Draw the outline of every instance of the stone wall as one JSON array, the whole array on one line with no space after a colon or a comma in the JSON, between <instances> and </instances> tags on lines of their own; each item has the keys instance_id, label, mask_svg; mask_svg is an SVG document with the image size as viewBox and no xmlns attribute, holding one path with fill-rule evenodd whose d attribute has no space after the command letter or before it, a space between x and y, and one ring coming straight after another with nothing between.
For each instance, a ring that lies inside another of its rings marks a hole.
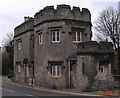
<instances>
[{"instance_id":1,"label":"stone wall","mask_svg":"<svg viewBox=\"0 0 120 98\"><path fill-rule=\"evenodd\" d=\"M74 43L73 40L73 30L76 29L80 29L82 33L82 42L91 41L92 34L91 29L92 24L91 23L91 15L89 10L84 8L83 7L81 11L79 7L73 7L72 11L70 5L58 5L56 9L55 10L53 6L48 6L36 13L34 17L27 21L16 27L14 31L15 35L14 41L15 45L14 50L15 48L14 62L14 66L17 66L16 65L16 61L21 61L22 66L23 64L23 60L28 57L29 63L30 65L32 60L33 61L34 61L35 80L35 84L48 87L53 87L54 85L59 88L63 88L69 85L69 64L70 60L75 59L76 61L77 57L77 53L76 55L77 47L78 43ZM73 76L73 81L74 87L79 87L84 88L88 83L90 79L86 75L82 75L81 69L82 65L81 61L82 57L78 57L78 64L81 64L76 66L76 72ZM51 73L50 74L49 62L62 62L61 69L61 76L59 77L53 77ZM61 30L60 31L60 42L58 43L52 43L52 35L51 30L55 30L57 29ZM17 73L16 71L16 67L15 67L15 71L16 79L20 81L21 81L25 78L24 73L25 75L24 67L21 68L21 73ZM21 51L17 50L16 40L21 38L22 42L22 47ZM42 44L38 44L38 33L42 33ZM90 62L93 58L85 56L86 60L90 59ZM34 48L33 45L33 38L34 40ZM94 72L92 72L92 73L94 77ZM88 68L87 65L86 68Z\"/></svg>"},{"instance_id":2,"label":"stone wall","mask_svg":"<svg viewBox=\"0 0 120 98\"><path fill-rule=\"evenodd\" d=\"M34 25L36 25L45 21L52 20L56 21L57 20L65 19L68 20L66 19L81 21L91 22L91 15L89 10L85 8L81 8L83 9L81 11L79 7L73 7L72 11L70 5L57 5L57 7L58 8L54 9L54 6L48 6L36 13L34 17L35 17Z\"/></svg>"},{"instance_id":3,"label":"stone wall","mask_svg":"<svg viewBox=\"0 0 120 98\"><path fill-rule=\"evenodd\" d=\"M25 33L30 31L34 31L34 26L33 28L34 22L34 18L30 18L28 21L24 22L18 26L14 29L14 37L19 36Z\"/></svg>"},{"instance_id":4,"label":"stone wall","mask_svg":"<svg viewBox=\"0 0 120 98\"><path fill-rule=\"evenodd\" d=\"M82 65L84 62L84 74L87 78L88 80L88 84L86 86L88 85L95 88L96 89L105 89L109 88L107 84L109 83L107 82L112 82L113 80L112 74L114 65L114 51L112 47L112 43L106 42L102 43L104 42L98 43L94 41L95 42L88 42L80 43L78 46L77 54L78 64L81 64L77 66L82 66L82 70L83 69L83 65ZM104 72L99 72L99 64L101 61L105 61L109 62L109 64L105 66L104 67ZM107 77L110 76L112 77ZM83 73L83 70L82 71Z\"/></svg>"},{"instance_id":5,"label":"stone wall","mask_svg":"<svg viewBox=\"0 0 120 98\"><path fill-rule=\"evenodd\" d=\"M33 58L29 55L34 52L30 49L33 49L29 46L31 46L30 40L31 34L34 32L32 31L26 33L25 34L20 36L14 37L14 68L15 76L16 80L21 81L23 82L25 77L25 68L24 70L25 67L23 62L26 57L29 61L29 66L31 63L31 58ZM17 43L18 45L17 40L21 40L21 48L19 51L17 48ZM19 62L21 66L20 70L21 68L21 72L19 74L18 69L17 63Z\"/></svg>"},{"instance_id":6,"label":"stone wall","mask_svg":"<svg viewBox=\"0 0 120 98\"><path fill-rule=\"evenodd\" d=\"M41 24L41 25L35 27L35 53L34 57L35 63L35 83L41 85L46 86L50 86L55 85L59 88L60 87L62 88L67 86L68 82L68 72L69 60L72 59L76 59L76 55L77 45L79 43L73 43L72 37L73 37L72 27L77 28L83 28L86 30L83 32L82 39L84 41L90 41L91 39L89 38L91 33L90 28L91 26L79 24L75 22L69 22L69 25L68 22L64 21L59 22L55 21L55 23L53 20L53 22ZM65 66L65 69L61 69L63 70L62 76L60 78L56 78L52 77L52 75L48 72L46 68L48 65L48 61L62 61L63 63L62 67L63 66ZM55 29L60 29L60 42L58 43L52 43L52 37L51 30ZM39 45L38 42L38 35L39 31L42 32L43 35L42 38L43 43ZM84 35L84 34L86 31L88 35ZM74 24L76 25L73 25Z\"/></svg>"}]
</instances>

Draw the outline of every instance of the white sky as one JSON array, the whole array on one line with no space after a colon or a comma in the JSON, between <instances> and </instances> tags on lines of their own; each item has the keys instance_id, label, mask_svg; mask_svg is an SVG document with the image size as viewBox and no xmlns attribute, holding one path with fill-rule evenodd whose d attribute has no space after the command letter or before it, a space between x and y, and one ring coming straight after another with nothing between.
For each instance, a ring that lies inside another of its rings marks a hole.
<instances>
[{"instance_id":1,"label":"white sky","mask_svg":"<svg viewBox=\"0 0 120 98\"><path fill-rule=\"evenodd\" d=\"M92 17L91 16L93 26L94 26L94 22L95 20L98 16L99 12L106 8L107 7L112 6L116 8L118 7L118 1L120 0L43 0L45 1L41 0L0 0L0 46L2 45L2 41L6 39L6 35L10 33L14 33L14 29L17 25L21 24L24 20L24 16L29 16L33 17L35 14L37 12L47 6L54 5L56 9L56 5L63 4L67 4L72 6L70 7L76 6L82 8L80 9L84 8L88 8L90 10ZM93 32L95 35L94 29Z\"/></svg>"}]
</instances>

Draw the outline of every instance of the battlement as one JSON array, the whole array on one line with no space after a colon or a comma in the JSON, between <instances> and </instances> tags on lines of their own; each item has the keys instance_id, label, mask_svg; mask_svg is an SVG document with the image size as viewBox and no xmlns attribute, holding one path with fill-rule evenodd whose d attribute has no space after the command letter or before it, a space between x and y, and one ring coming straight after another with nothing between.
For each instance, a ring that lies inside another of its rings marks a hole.
<instances>
[{"instance_id":1,"label":"battlement","mask_svg":"<svg viewBox=\"0 0 120 98\"><path fill-rule=\"evenodd\" d=\"M27 31L34 30L33 26L34 24L34 18L31 18L31 16L28 20L24 20L26 21L24 22L18 26L14 29L14 36L21 34Z\"/></svg>"},{"instance_id":2,"label":"battlement","mask_svg":"<svg viewBox=\"0 0 120 98\"><path fill-rule=\"evenodd\" d=\"M89 42L83 42L78 44L77 49L77 54L98 54L96 53L101 54L113 54L114 52L113 46L111 42L102 42L98 43L95 41L91 41Z\"/></svg>"},{"instance_id":3,"label":"battlement","mask_svg":"<svg viewBox=\"0 0 120 98\"><path fill-rule=\"evenodd\" d=\"M50 20L55 20L66 19L75 20L82 21L91 22L91 15L89 10L85 8L82 8L82 10L79 9L81 8L73 6L72 11L70 5L61 4L63 5L61 5L57 5L57 7L58 8L54 9L54 6L47 6L43 9L38 12L34 15L35 18L34 25L36 25L45 21Z\"/></svg>"}]
</instances>

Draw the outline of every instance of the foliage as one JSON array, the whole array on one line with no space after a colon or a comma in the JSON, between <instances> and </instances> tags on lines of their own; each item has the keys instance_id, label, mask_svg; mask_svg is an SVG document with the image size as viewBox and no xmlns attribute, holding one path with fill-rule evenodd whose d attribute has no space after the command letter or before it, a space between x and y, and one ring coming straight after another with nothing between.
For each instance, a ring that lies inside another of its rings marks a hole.
<instances>
[{"instance_id":1,"label":"foliage","mask_svg":"<svg viewBox=\"0 0 120 98\"><path fill-rule=\"evenodd\" d=\"M9 54L7 52L3 52L5 53L2 53L2 73L3 75L7 75L7 74L9 71L10 70L9 65L10 61L9 58Z\"/></svg>"},{"instance_id":2,"label":"foliage","mask_svg":"<svg viewBox=\"0 0 120 98\"><path fill-rule=\"evenodd\" d=\"M120 76L114 76L114 81L120 81Z\"/></svg>"},{"instance_id":3,"label":"foliage","mask_svg":"<svg viewBox=\"0 0 120 98\"><path fill-rule=\"evenodd\" d=\"M10 77L14 76L13 75L13 59L14 53L13 40L13 35L11 34L9 34L8 37L4 42L2 49L3 49L2 54L2 75L8 75Z\"/></svg>"},{"instance_id":4,"label":"foliage","mask_svg":"<svg viewBox=\"0 0 120 98\"><path fill-rule=\"evenodd\" d=\"M50 88L53 89L57 89L56 85L54 85Z\"/></svg>"},{"instance_id":5,"label":"foliage","mask_svg":"<svg viewBox=\"0 0 120 98\"><path fill-rule=\"evenodd\" d=\"M86 87L86 88L81 91L83 92L93 92L95 90L91 87L90 86Z\"/></svg>"}]
</instances>

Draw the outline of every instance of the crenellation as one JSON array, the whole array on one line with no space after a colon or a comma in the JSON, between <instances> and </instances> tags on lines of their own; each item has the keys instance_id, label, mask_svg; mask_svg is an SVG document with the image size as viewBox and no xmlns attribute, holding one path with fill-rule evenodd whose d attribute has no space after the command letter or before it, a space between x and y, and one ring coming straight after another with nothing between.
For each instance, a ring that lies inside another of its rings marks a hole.
<instances>
[{"instance_id":1,"label":"crenellation","mask_svg":"<svg viewBox=\"0 0 120 98\"><path fill-rule=\"evenodd\" d=\"M63 4L61 5L57 5L57 9L71 9L70 5L67 5Z\"/></svg>"},{"instance_id":2,"label":"crenellation","mask_svg":"<svg viewBox=\"0 0 120 98\"><path fill-rule=\"evenodd\" d=\"M78 52L76 53L80 54L84 54L88 53L92 54L95 53L93 54L100 53L105 53L103 54L109 53L113 53L114 52L113 48L112 43L108 42L110 43L103 42L97 43L99 42L93 41L89 42L83 42L79 44L78 45L77 50ZM84 48L83 49L83 47L84 47ZM89 50L88 51L88 49L89 49Z\"/></svg>"},{"instance_id":3,"label":"crenellation","mask_svg":"<svg viewBox=\"0 0 120 98\"><path fill-rule=\"evenodd\" d=\"M43 16L44 12L44 9L43 9L39 11L38 14L38 18L42 16ZM40 15L40 16L39 17L39 15Z\"/></svg>"},{"instance_id":4,"label":"crenellation","mask_svg":"<svg viewBox=\"0 0 120 98\"><path fill-rule=\"evenodd\" d=\"M84 9L83 7L81 12L79 7L77 7L73 6L72 11L70 5L66 5L62 4L64 5L57 5L57 7L58 8L54 9L54 6L48 6L41 10L39 12L35 14L35 20L34 25L36 25L42 22L52 20L68 19L72 20L76 20L90 22L91 20L91 15L89 10L85 8Z\"/></svg>"},{"instance_id":5,"label":"crenellation","mask_svg":"<svg viewBox=\"0 0 120 98\"><path fill-rule=\"evenodd\" d=\"M15 36L20 34L29 30L32 30L33 29L34 19L35 18L30 18L28 21L24 22L15 28L14 31L15 32L14 35Z\"/></svg>"},{"instance_id":6,"label":"crenellation","mask_svg":"<svg viewBox=\"0 0 120 98\"><path fill-rule=\"evenodd\" d=\"M66 5L62 4L63 5L58 5L56 9L54 9L54 6L48 6L44 8L38 12L34 15L34 19L29 17L30 16L24 17L25 22L24 22L15 28L14 33L14 69L16 69L20 67L22 71L18 73L17 69L14 72L15 78L17 81L19 76L20 77L20 81L27 83L32 86L37 85L41 86L50 87L50 88L54 86L58 88L72 87L79 88L80 90L84 89L89 86L93 84L95 79L101 79L100 73L105 75L102 78L109 73L111 74L111 68L107 70L106 66L110 67L113 66L114 54L112 43L106 42L101 42L99 43L95 41L91 41L91 33L92 35L91 26L91 15L89 10L85 8L80 9L79 7L75 7L71 8L70 5ZM102 62L105 68L105 72L103 67L102 66L103 70L99 70L101 66ZM106 70L110 71L106 74ZM17 62L21 62L18 65ZM106 61L107 63L109 65L106 65ZM55 70L55 74L53 73Z\"/></svg>"},{"instance_id":7,"label":"crenellation","mask_svg":"<svg viewBox=\"0 0 120 98\"><path fill-rule=\"evenodd\" d=\"M75 11L80 11L80 8L75 6L74 5L72 10Z\"/></svg>"},{"instance_id":8,"label":"crenellation","mask_svg":"<svg viewBox=\"0 0 120 98\"><path fill-rule=\"evenodd\" d=\"M91 12L86 8L82 8L82 12Z\"/></svg>"},{"instance_id":9,"label":"crenellation","mask_svg":"<svg viewBox=\"0 0 120 98\"><path fill-rule=\"evenodd\" d=\"M43 9L46 10L54 10L54 6L47 6Z\"/></svg>"},{"instance_id":10,"label":"crenellation","mask_svg":"<svg viewBox=\"0 0 120 98\"><path fill-rule=\"evenodd\" d=\"M103 47L104 48L107 50L113 50L113 47L112 42L101 42L99 43L102 47L101 48Z\"/></svg>"}]
</instances>

